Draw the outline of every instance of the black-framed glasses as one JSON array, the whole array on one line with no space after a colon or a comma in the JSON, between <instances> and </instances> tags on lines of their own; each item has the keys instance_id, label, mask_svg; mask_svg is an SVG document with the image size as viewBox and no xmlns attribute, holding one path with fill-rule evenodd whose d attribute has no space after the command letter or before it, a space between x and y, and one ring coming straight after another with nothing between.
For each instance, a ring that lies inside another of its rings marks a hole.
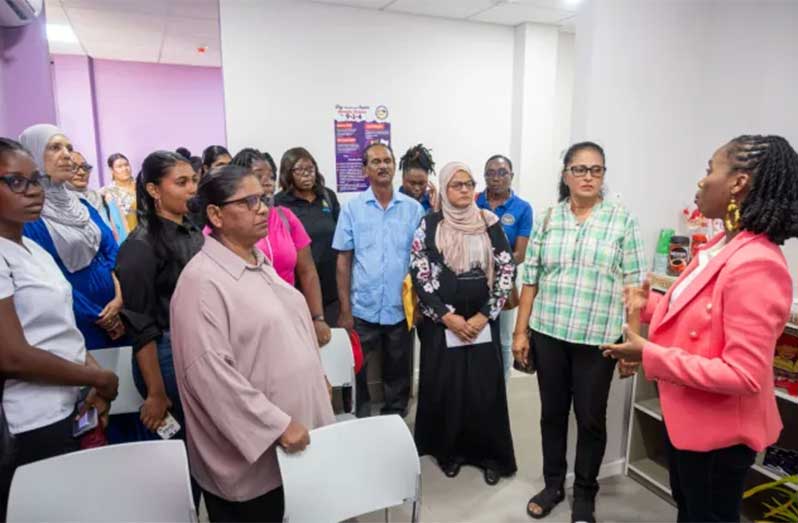
<instances>
[{"instance_id":1,"label":"black-framed glasses","mask_svg":"<svg viewBox=\"0 0 798 523\"><path fill-rule=\"evenodd\" d=\"M606 170L606 166L596 165L589 166L587 165L573 165L568 169L574 177L582 177L586 176L588 172L594 177L601 177L605 174Z\"/></svg>"},{"instance_id":2,"label":"black-framed glasses","mask_svg":"<svg viewBox=\"0 0 798 523\"><path fill-rule=\"evenodd\" d=\"M265 194L260 195L252 195L237 199L223 202L218 207L223 207L231 204L244 203L250 211L261 209L261 204L268 208L271 204L271 197Z\"/></svg>"},{"instance_id":3,"label":"black-framed glasses","mask_svg":"<svg viewBox=\"0 0 798 523\"><path fill-rule=\"evenodd\" d=\"M496 170L490 169L491 170L486 170L484 174L485 178L503 178L508 176L512 174L511 171L504 169L500 169Z\"/></svg>"},{"instance_id":4,"label":"black-framed glasses","mask_svg":"<svg viewBox=\"0 0 798 523\"><path fill-rule=\"evenodd\" d=\"M474 181L468 180L470 181L464 181L452 182L448 184L448 188L454 190L459 191L466 187L469 191L470 190L474 189L476 185Z\"/></svg>"},{"instance_id":5,"label":"black-framed glasses","mask_svg":"<svg viewBox=\"0 0 798 523\"><path fill-rule=\"evenodd\" d=\"M94 167L90 164L86 163L81 163L83 164L76 164L75 166L75 170L83 170L87 172L88 173L92 171Z\"/></svg>"},{"instance_id":6,"label":"black-framed glasses","mask_svg":"<svg viewBox=\"0 0 798 523\"><path fill-rule=\"evenodd\" d=\"M9 188L13 192L17 194L23 194L27 192L30 186L41 187L41 181L44 176L38 171L34 171L30 177L27 177L17 173L1 176L0 178Z\"/></svg>"}]
</instances>

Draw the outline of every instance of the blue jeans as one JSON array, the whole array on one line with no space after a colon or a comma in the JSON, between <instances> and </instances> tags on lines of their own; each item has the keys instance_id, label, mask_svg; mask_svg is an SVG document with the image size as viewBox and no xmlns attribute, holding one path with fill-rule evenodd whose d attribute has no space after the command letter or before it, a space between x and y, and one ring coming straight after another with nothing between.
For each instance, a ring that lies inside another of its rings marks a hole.
<instances>
[{"instance_id":1,"label":"blue jeans","mask_svg":"<svg viewBox=\"0 0 798 523\"><path fill-rule=\"evenodd\" d=\"M172 353L171 336L167 330L156 342L157 352L161 374L163 379L166 395L172 401L172 406L169 411L181 426L181 431L173 438L178 439L185 439L185 419L180 399L176 378ZM134 354L133 359L133 374L134 382L140 394L145 398L147 397L147 387L142 375ZM156 433L152 439L159 439Z\"/></svg>"}]
</instances>

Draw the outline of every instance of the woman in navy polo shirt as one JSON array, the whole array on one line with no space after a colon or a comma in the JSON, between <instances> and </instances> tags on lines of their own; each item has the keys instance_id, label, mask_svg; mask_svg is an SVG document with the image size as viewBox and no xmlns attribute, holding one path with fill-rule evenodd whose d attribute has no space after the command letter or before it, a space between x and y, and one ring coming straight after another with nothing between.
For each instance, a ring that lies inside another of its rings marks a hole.
<instances>
[{"instance_id":1,"label":"woman in navy polo shirt","mask_svg":"<svg viewBox=\"0 0 798 523\"><path fill-rule=\"evenodd\" d=\"M497 154L489 158L485 165L484 176L487 190L477 196L477 207L492 210L498 217L502 225L513 253L514 262L519 265L523 262L533 222L533 211L531 205L513 192L511 186L514 175L511 160L505 156ZM506 383L513 360L512 351L512 337L518 300L518 292L515 286L500 317L501 341L505 381Z\"/></svg>"}]
</instances>

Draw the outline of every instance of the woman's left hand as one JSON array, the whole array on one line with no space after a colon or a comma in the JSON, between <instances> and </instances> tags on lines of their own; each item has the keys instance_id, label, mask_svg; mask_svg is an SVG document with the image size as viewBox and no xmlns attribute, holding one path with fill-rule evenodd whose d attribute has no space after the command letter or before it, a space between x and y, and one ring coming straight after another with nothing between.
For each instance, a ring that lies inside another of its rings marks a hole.
<instances>
[{"instance_id":1,"label":"woman's left hand","mask_svg":"<svg viewBox=\"0 0 798 523\"><path fill-rule=\"evenodd\" d=\"M313 324L319 345L321 347L325 346L330 342L331 338L331 330L328 324L323 320L314 320Z\"/></svg>"},{"instance_id":2,"label":"woman's left hand","mask_svg":"<svg viewBox=\"0 0 798 523\"><path fill-rule=\"evenodd\" d=\"M603 352L604 357L611 357L615 359L620 359L624 360L628 363L642 361L643 350L647 340L643 337L629 329L628 325L624 325L625 342L617 344L607 344L600 347Z\"/></svg>"},{"instance_id":3,"label":"woman's left hand","mask_svg":"<svg viewBox=\"0 0 798 523\"><path fill-rule=\"evenodd\" d=\"M479 333L481 333L488 323L489 319L485 315L481 313L478 313L467 320L467 322Z\"/></svg>"}]
</instances>

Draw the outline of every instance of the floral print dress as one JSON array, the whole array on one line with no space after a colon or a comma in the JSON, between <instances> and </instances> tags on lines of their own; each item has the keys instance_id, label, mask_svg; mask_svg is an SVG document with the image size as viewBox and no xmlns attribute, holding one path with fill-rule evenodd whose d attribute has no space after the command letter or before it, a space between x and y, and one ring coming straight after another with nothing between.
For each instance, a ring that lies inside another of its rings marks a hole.
<instances>
[{"instance_id":1,"label":"floral print dress","mask_svg":"<svg viewBox=\"0 0 798 523\"><path fill-rule=\"evenodd\" d=\"M435 243L435 233L443 218L441 212L426 215L415 234L411 249L410 271L423 317L417 328L421 344L419 393L415 432L416 444L421 455L430 454L443 466L454 461L494 470L505 476L513 474L516 469L508 411L500 342L499 316L513 285L514 265L509 243L499 222L488 228L493 252L495 278L492 287L488 287L487 278L480 268L458 275L449 269ZM448 348L442 317L450 312L463 316L466 320L480 312L488 317L491 340L484 343Z\"/></svg>"}]
</instances>

